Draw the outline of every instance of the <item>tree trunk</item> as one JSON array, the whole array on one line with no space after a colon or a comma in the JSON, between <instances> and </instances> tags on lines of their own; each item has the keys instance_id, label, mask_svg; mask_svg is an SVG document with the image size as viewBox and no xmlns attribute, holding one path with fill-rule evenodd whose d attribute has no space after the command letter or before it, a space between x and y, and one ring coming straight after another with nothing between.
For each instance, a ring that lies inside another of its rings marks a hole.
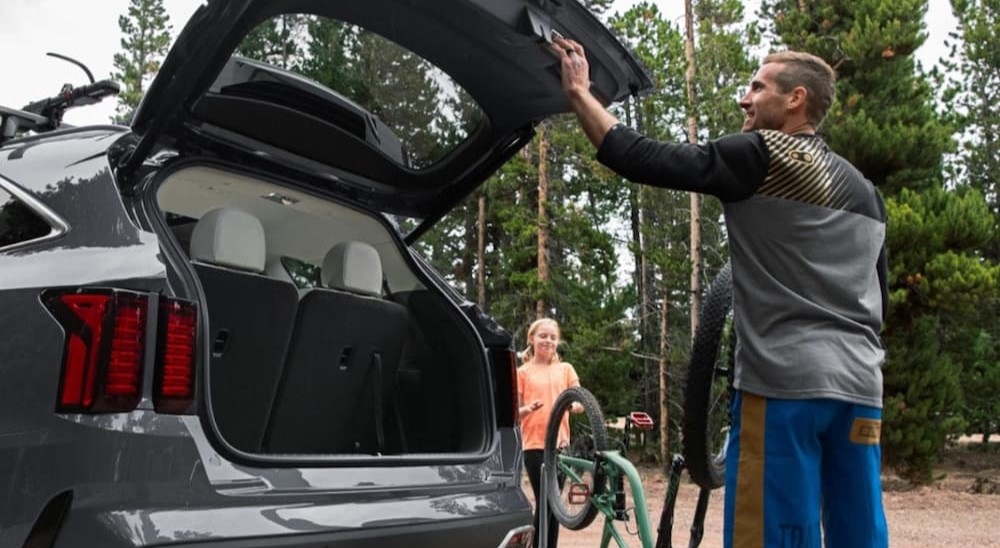
<instances>
[{"instance_id":1,"label":"tree trunk","mask_svg":"<svg viewBox=\"0 0 1000 548\"><path fill-rule=\"evenodd\" d=\"M638 216L639 236L638 257L639 261L637 265L640 277L639 292L640 300L639 327L640 339L638 347L641 358L642 379L641 384L643 410L653 409L655 392L653 384L656 377L652 360L648 359L653 350L654 331L652 327L651 314L654 309L652 303L652 282L653 272L646 251L645 239L642 235L641 228L651 216L646 214L650 201L648 197L650 190L647 186L641 186L638 191ZM645 122L642 109L637 97L635 112L636 129L640 132L646 132Z\"/></svg>"},{"instance_id":2,"label":"tree trunk","mask_svg":"<svg viewBox=\"0 0 1000 548\"><path fill-rule=\"evenodd\" d=\"M668 319L669 303L668 292L664 290L660 315L659 375L659 403L660 409L659 418L660 450L661 462L665 464L667 471L671 463L669 441L669 402L670 388L668 352L669 348L667 335L668 331Z\"/></svg>"},{"instance_id":3,"label":"tree trunk","mask_svg":"<svg viewBox=\"0 0 1000 548\"><path fill-rule=\"evenodd\" d=\"M480 192L478 199L477 238L477 303L481 310L485 311L485 251L486 229L486 199L485 192Z\"/></svg>"},{"instance_id":4,"label":"tree trunk","mask_svg":"<svg viewBox=\"0 0 1000 548\"><path fill-rule=\"evenodd\" d=\"M696 331L700 306L700 247L701 243L700 222L700 196L695 193L690 193L690 254L691 266L690 289L690 329L692 341ZM692 0L685 0L685 54L687 62L686 81L688 100L688 110L687 125L689 142L693 144L698 142L697 129L697 98L695 88L696 66L695 57L694 16L692 6Z\"/></svg>"},{"instance_id":5,"label":"tree trunk","mask_svg":"<svg viewBox=\"0 0 1000 548\"><path fill-rule=\"evenodd\" d=\"M549 232L546 209L548 197L548 159L549 141L550 135L548 122L540 125L538 152L538 189L537 272L539 285L542 289L538 296L536 303L536 317L542 317L547 316L546 309L545 292L549 282L549 269L547 252Z\"/></svg>"}]
</instances>

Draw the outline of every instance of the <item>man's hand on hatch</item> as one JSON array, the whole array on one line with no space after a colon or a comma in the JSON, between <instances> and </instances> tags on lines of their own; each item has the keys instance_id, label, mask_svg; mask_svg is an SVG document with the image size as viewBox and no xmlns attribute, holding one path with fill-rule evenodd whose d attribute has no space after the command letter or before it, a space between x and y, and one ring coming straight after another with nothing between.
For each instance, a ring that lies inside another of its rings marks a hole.
<instances>
[{"instance_id":1,"label":"man's hand on hatch","mask_svg":"<svg viewBox=\"0 0 1000 548\"><path fill-rule=\"evenodd\" d=\"M561 61L561 76L563 89L571 99L578 99L581 95L589 92L590 80L590 69L583 46L575 41L561 36L554 37L550 48Z\"/></svg>"},{"instance_id":2,"label":"man's hand on hatch","mask_svg":"<svg viewBox=\"0 0 1000 548\"><path fill-rule=\"evenodd\" d=\"M607 133L618 121L590 91L590 66L581 43L553 34L552 44L548 46L560 61L561 67L561 83L572 110L576 113L585 134L595 147L599 147Z\"/></svg>"}]
</instances>

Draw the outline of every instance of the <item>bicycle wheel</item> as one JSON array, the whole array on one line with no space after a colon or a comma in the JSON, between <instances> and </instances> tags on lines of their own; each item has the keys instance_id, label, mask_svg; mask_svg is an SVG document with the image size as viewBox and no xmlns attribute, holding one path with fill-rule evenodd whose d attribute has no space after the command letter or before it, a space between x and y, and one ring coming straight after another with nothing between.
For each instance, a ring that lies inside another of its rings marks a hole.
<instances>
[{"instance_id":1,"label":"bicycle wheel","mask_svg":"<svg viewBox=\"0 0 1000 548\"><path fill-rule=\"evenodd\" d=\"M566 390L555 401L547 426L543 459L546 470L551 472L543 484L550 509L560 524L571 530L579 530L592 523L599 510L592 502L591 497L605 492L604 481L597 474L598 453L607 450L607 430L599 404L591 392L581 387L574 387ZM562 449L557 447L560 425L564 419L568 420L570 431L570 444ZM571 412L574 403L578 404L578 412Z\"/></svg>"},{"instance_id":2,"label":"bicycle wheel","mask_svg":"<svg viewBox=\"0 0 1000 548\"><path fill-rule=\"evenodd\" d=\"M729 420L729 403L734 365L735 335L732 330L731 314L732 304L732 279L731 264L727 262L713 281L704 300L693 342L687 378L684 390L684 421L682 427L683 441L682 448L687 468L693 481L702 488L713 489L723 486L725 479L725 454Z\"/></svg>"}]
</instances>

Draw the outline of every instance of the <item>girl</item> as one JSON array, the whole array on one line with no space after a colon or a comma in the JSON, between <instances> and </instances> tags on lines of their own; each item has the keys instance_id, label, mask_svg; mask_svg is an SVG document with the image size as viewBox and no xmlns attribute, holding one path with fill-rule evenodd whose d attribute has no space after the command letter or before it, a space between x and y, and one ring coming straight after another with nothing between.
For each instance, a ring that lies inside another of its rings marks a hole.
<instances>
[{"instance_id":1,"label":"girl","mask_svg":"<svg viewBox=\"0 0 1000 548\"><path fill-rule=\"evenodd\" d=\"M541 318L532 323L527 331L528 345L522 356L523 364L518 368L517 382L525 465L536 502L534 518L535 532L533 546L537 548L539 544L539 509L542 465L546 430L553 405L560 393L566 389L580 385L579 378L574 368L570 363L562 361L557 351L560 335L559 327L555 319ZM558 539L559 523L551 515L548 524L548 548L555 548ZM568 418L564 418L559 434L559 446L569 445Z\"/></svg>"}]
</instances>

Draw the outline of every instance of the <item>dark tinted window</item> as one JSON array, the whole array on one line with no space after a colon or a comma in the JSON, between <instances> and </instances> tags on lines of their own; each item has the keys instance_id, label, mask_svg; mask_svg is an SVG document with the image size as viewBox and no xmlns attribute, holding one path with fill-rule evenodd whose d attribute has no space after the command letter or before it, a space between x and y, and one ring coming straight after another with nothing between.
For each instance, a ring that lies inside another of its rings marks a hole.
<instances>
[{"instance_id":1,"label":"dark tinted window","mask_svg":"<svg viewBox=\"0 0 1000 548\"><path fill-rule=\"evenodd\" d=\"M385 125L386 131L379 131L377 141L388 148L386 140L403 149L403 159L393 158L412 168L420 169L429 167L463 143L475 130L483 119L483 113L469 94L437 66L389 39L349 23L310 14L282 14L265 22L248 34L236 51L238 55L293 72L331 90L350 101ZM346 129L366 133L364 118L353 124L349 117L343 117L340 125ZM328 105L325 109L330 116L331 109ZM285 98L292 95L283 91Z\"/></svg>"},{"instance_id":2,"label":"dark tinted window","mask_svg":"<svg viewBox=\"0 0 1000 548\"><path fill-rule=\"evenodd\" d=\"M51 232L51 228L42 218L23 203L0 187L0 248L46 236Z\"/></svg>"}]
</instances>

